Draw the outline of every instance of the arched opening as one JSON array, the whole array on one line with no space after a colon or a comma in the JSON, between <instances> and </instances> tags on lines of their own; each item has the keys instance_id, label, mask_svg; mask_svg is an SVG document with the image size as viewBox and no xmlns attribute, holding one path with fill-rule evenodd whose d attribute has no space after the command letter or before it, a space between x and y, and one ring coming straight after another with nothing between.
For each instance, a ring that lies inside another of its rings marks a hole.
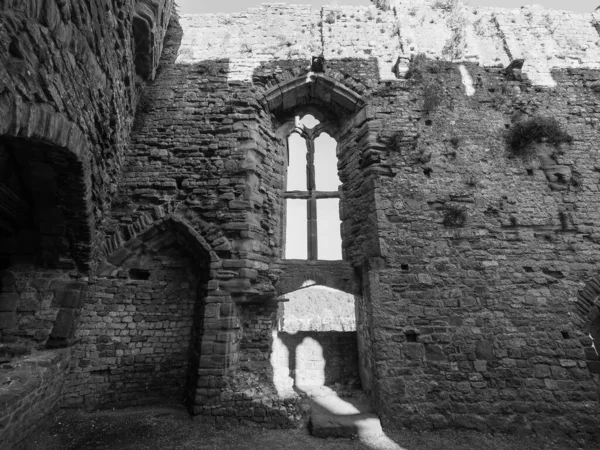
<instances>
[{"instance_id":1,"label":"arched opening","mask_svg":"<svg viewBox=\"0 0 600 450\"><path fill-rule=\"evenodd\" d=\"M0 269L6 268L19 264L26 264L59 269L72 269L88 257L90 234L88 223L86 189L81 165L74 155L62 148L26 139L3 136L0 140Z\"/></svg>"},{"instance_id":2,"label":"arched opening","mask_svg":"<svg viewBox=\"0 0 600 450\"><path fill-rule=\"evenodd\" d=\"M284 145L282 150L287 169L281 197L281 213L282 270L276 286L280 298L293 291L307 295L311 290L301 289L310 284L325 286L351 294L352 306L350 315L354 324L352 331L332 330L297 330L294 334L279 329L274 336L272 363L280 367L280 371L274 370L275 385L279 381L283 388L294 386L296 371L296 349L313 345L312 354L317 354L316 341L326 360L333 362L324 366L324 383L354 380L354 386L362 386L367 393L371 391L372 356L370 334L370 310L362 291L364 274L359 273L364 266L365 255L363 247L368 245L358 230L365 226L351 208L368 202L369 191L364 189L364 179L360 168L362 147L372 141L362 139L369 117L361 97L341 83L322 74L309 73L305 76L291 79L269 89L259 101L274 115L276 134ZM346 355L355 355L347 366L352 372L333 376L328 371L334 368L335 357L330 356L328 347L346 345L341 342L352 342L350 350L345 350ZM335 345L324 343L304 333L349 333L349 340L340 339ZM280 315L290 308L291 301L280 306ZM315 304L316 312L324 303L317 300ZM303 375L301 385L309 381ZM314 380L322 379L314 373Z\"/></svg>"},{"instance_id":3,"label":"arched opening","mask_svg":"<svg viewBox=\"0 0 600 450\"><path fill-rule=\"evenodd\" d=\"M99 275L99 283L82 311L82 323L78 331L82 350L96 349L99 354L91 361L87 358L77 358L74 376L76 380L69 387L89 391L84 397L87 407L119 407L146 404L182 403L193 405L197 390L197 379L206 310L205 302L211 258L204 242L200 242L186 224L179 220L165 219L147 229L108 256Z\"/></svg>"},{"instance_id":4,"label":"arched opening","mask_svg":"<svg viewBox=\"0 0 600 450\"><path fill-rule=\"evenodd\" d=\"M287 163L287 177L286 188L283 196L285 200L285 244L284 253L286 259L319 260L342 260L342 248L340 228L340 198L339 187L341 183L337 170L337 142L329 133L335 126L330 122L322 122L310 114L299 111L294 118L293 127L291 123L286 124L280 132L289 133L285 138L287 145L286 159Z\"/></svg>"},{"instance_id":5,"label":"arched opening","mask_svg":"<svg viewBox=\"0 0 600 450\"><path fill-rule=\"evenodd\" d=\"M358 352L356 332L355 299L353 295L324 286L312 285L284 295L285 302L281 303L278 312L277 329L274 333L273 347L271 361L274 373L274 383L280 395L293 388L301 391L310 393L324 386L342 386L354 388L360 387L358 367Z\"/></svg>"}]
</instances>

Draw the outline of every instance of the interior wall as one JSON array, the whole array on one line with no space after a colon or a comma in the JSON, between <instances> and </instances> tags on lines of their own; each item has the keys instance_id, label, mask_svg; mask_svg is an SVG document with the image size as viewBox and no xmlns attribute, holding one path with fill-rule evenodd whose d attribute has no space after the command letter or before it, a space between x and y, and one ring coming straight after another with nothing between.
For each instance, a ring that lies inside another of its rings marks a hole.
<instances>
[{"instance_id":1,"label":"interior wall","mask_svg":"<svg viewBox=\"0 0 600 450\"><path fill-rule=\"evenodd\" d=\"M193 365L192 350L197 344L191 340L196 335L194 319L198 308L203 307L197 303L203 300L201 293L206 287L198 284L196 271L200 269L180 247L175 236L169 232L156 235L137 248L116 266L112 272L99 277L91 284L88 299L82 311L82 318L77 333L80 342L75 349L65 394L64 406L82 406L88 408L136 405L154 403L182 403L189 394L188 377Z\"/></svg>"}]
</instances>

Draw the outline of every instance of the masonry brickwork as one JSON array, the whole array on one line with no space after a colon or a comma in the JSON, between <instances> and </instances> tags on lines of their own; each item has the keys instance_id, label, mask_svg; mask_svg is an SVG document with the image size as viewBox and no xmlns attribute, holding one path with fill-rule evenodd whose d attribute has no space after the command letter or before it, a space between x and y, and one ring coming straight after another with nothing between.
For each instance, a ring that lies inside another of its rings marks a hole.
<instances>
[{"instance_id":1,"label":"masonry brickwork","mask_svg":"<svg viewBox=\"0 0 600 450\"><path fill-rule=\"evenodd\" d=\"M469 7L453 1L376 1L374 6L313 8L300 5L266 5L233 15L175 16L170 1L62 2L56 1L0 2L0 356L7 365L30 353L68 346L69 364L61 394L63 406L94 408L184 399L197 418L210 423L254 421L270 427L298 424L307 408L301 396L278 393L272 358L281 297L311 281L355 296L358 373L385 427L441 428L464 427L487 431L564 434L584 439L598 438L600 364L591 337L599 312L598 148L600 61L599 13L576 14L533 7L511 10ZM282 261L284 241L285 134L294 115L309 113L335 124L330 131L337 144L343 262ZM531 117L553 118L573 139L562 144L534 143L524 155L511 152L506 135ZM311 72L311 57L324 54L325 72ZM323 340L330 350L339 344Z\"/></svg>"}]
</instances>

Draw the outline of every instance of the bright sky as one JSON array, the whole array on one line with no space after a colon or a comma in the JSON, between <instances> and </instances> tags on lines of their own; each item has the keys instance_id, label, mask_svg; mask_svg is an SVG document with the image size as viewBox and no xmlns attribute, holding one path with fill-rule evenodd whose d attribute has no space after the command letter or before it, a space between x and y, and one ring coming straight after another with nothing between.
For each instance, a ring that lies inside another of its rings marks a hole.
<instances>
[{"instance_id":1,"label":"bright sky","mask_svg":"<svg viewBox=\"0 0 600 450\"><path fill-rule=\"evenodd\" d=\"M568 10L582 13L594 11L600 4L600 0L573 0L569 1L561 0L467 0L462 2L474 6L493 6L509 8L514 8L530 4L539 4L547 8L554 9ZM224 13L241 12L250 7L257 7L266 0L223 0L219 1L203 0L176 0L181 14ZM335 0L299 0L289 1L279 0L279 3L308 4L318 7L330 4L334 4ZM368 0L337 0L338 5L347 5L366 6L372 3Z\"/></svg>"}]
</instances>

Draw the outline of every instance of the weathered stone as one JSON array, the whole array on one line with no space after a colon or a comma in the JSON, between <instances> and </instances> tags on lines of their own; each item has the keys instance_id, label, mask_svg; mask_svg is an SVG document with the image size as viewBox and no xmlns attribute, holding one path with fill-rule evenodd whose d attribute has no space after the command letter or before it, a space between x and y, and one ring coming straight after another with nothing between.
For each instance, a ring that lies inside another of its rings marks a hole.
<instances>
[{"instance_id":1,"label":"weathered stone","mask_svg":"<svg viewBox=\"0 0 600 450\"><path fill-rule=\"evenodd\" d=\"M0 312L8 312L15 311L18 303L19 303L19 295L15 293L0 293Z\"/></svg>"}]
</instances>

